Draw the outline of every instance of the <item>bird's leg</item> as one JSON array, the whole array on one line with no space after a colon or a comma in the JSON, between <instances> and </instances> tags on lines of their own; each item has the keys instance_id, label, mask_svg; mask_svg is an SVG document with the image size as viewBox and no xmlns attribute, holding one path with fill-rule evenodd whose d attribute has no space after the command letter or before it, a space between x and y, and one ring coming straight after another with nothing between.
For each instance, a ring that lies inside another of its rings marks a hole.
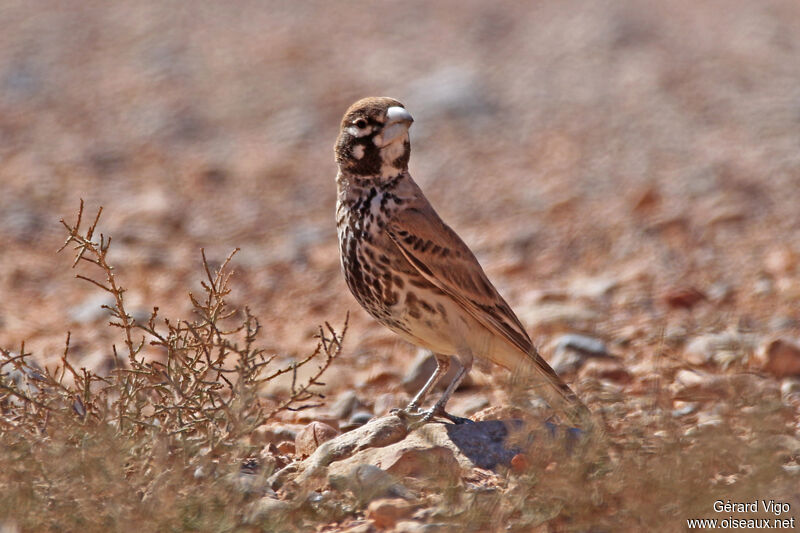
<instances>
[{"instance_id":1,"label":"bird's leg","mask_svg":"<svg viewBox=\"0 0 800 533\"><path fill-rule=\"evenodd\" d=\"M405 409L398 409L392 410L392 414L400 414L408 418L414 418L419 416L419 407L425 397L445 374L449 368L450 363L450 359L448 355L433 354L436 359L437 366L433 373L425 384L415 396Z\"/></svg>"},{"instance_id":2,"label":"bird's leg","mask_svg":"<svg viewBox=\"0 0 800 533\"><path fill-rule=\"evenodd\" d=\"M473 422L466 418L458 417L446 412L445 407L451 396L465 376L470 370L472 366L472 359L471 355L469 357L459 358L462 364L462 366L457 373L440 398L430 410L426 411L420 421L422 423L427 422L437 416L445 418L457 424Z\"/></svg>"}]
</instances>

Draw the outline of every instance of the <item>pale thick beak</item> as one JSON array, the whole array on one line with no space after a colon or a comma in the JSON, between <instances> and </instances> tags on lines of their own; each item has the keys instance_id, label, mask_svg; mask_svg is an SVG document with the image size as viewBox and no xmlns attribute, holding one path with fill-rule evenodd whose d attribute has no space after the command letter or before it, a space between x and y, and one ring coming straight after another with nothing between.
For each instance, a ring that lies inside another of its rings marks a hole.
<instances>
[{"instance_id":1,"label":"pale thick beak","mask_svg":"<svg viewBox=\"0 0 800 533\"><path fill-rule=\"evenodd\" d=\"M413 118L407 110L398 106L393 106L388 109L386 115L386 122L381 135L381 147L385 146L405 136L413 122Z\"/></svg>"}]
</instances>

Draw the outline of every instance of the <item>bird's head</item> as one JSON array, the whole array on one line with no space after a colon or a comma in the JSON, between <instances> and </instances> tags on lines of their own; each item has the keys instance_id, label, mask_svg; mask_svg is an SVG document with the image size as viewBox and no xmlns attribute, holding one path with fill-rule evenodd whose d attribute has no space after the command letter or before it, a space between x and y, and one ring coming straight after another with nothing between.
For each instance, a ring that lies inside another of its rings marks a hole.
<instances>
[{"instance_id":1,"label":"bird's head","mask_svg":"<svg viewBox=\"0 0 800 533\"><path fill-rule=\"evenodd\" d=\"M406 170L410 155L410 144L408 130L414 120L400 102L389 97L368 97L355 102L344 115L335 148L336 159L342 171L360 176L393 177Z\"/></svg>"}]
</instances>

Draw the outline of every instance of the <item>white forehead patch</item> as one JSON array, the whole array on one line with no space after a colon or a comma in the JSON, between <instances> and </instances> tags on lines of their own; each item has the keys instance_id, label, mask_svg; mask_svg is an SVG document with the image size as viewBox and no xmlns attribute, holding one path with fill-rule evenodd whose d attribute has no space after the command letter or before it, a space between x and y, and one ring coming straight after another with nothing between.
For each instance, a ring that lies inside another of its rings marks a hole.
<instances>
[{"instance_id":1,"label":"white forehead patch","mask_svg":"<svg viewBox=\"0 0 800 533\"><path fill-rule=\"evenodd\" d=\"M355 145L352 150L352 155L355 159L359 160L363 158L365 151L364 146L362 145Z\"/></svg>"}]
</instances>

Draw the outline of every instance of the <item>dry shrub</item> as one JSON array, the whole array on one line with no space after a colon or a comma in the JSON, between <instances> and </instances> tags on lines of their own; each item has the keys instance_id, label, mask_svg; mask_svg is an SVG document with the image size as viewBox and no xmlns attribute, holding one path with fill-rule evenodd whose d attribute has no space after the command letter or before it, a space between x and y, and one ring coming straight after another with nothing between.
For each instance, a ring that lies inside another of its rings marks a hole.
<instances>
[{"instance_id":1,"label":"dry shrub","mask_svg":"<svg viewBox=\"0 0 800 533\"><path fill-rule=\"evenodd\" d=\"M161 319L155 306L147 323L138 323L125 309L124 292L106 258L112 238L95 234L102 207L88 229L82 231L83 201L74 226L62 221L69 234L63 248L73 244L76 251L73 267L84 261L96 266L97 277L76 275L114 296L114 304L106 307L111 316L110 326L122 329L125 349L121 355L113 346L117 367L108 377L74 366L69 357L69 333L60 363L54 368L41 368L23 346L17 354L0 347L0 439L4 452L0 460L0 518L25 530L129 530L141 524L146 530L187 529L226 529L242 521L243 504L259 496L237 485L241 472L267 477L275 463L246 461L258 449L249 446L247 435L281 411L306 408L311 400L322 397L318 391L319 379L341 351L346 322L340 335L327 323L319 329L317 348L305 358L283 367L276 367L275 358L258 347L259 321L247 310L228 309L225 299L229 292L231 253L214 273L203 255L204 279L202 296L189 295L195 316L192 320ZM258 395L261 385L287 373L295 373L291 390L285 398L271 401ZM297 368L314 362L319 365L310 378L298 383Z\"/></svg>"}]
</instances>

